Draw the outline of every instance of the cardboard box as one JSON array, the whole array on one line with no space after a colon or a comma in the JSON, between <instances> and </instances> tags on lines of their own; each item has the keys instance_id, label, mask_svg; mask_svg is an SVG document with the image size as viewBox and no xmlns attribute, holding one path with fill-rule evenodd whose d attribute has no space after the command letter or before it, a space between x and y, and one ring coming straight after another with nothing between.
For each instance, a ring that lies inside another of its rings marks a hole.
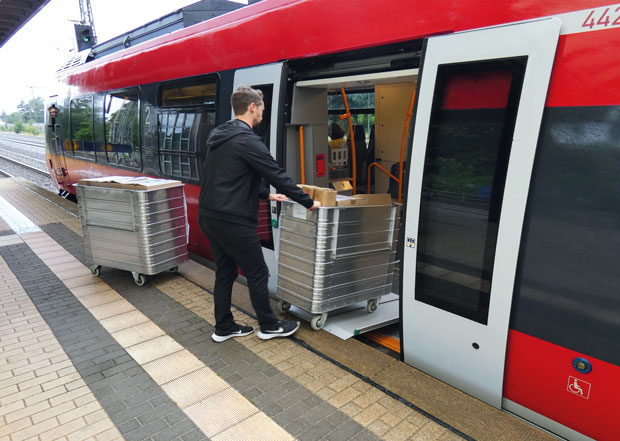
<instances>
[{"instance_id":1,"label":"cardboard box","mask_svg":"<svg viewBox=\"0 0 620 441\"><path fill-rule=\"evenodd\" d=\"M300 189L306 193L313 199L314 199L314 192L317 187L310 185L301 184L297 184L297 185Z\"/></svg>"},{"instance_id":2,"label":"cardboard box","mask_svg":"<svg viewBox=\"0 0 620 441\"><path fill-rule=\"evenodd\" d=\"M352 189L352 185L348 179L342 179L338 180L335 180L331 182L331 183L336 191L338 192L350 190Z\"/></svg>"},{"instance_id":3,"label":"cardboard box","mask_svg":"<svg viewBox=\"0 0 620 441\"><path fill-rule=\"evenodd\" d=\"M139 190L150 190L173 187L183 185L181 181L153 178L141 176L136 177L126 176L109 176L105 177L82 179L78 181L79 185L95 186L99 187L116 188Z\"/></svg>"},{"instance_id":4,"label":"cardboard box","mask_svg":"<svg viewBox=\"0 0 620 441\"><path fill-rule=\"evenodd\" d=\"M392 205L392 200L390 194L361 194L359 195L349 196L345 196L339 195L336 202L336 206L351 206L374 205Z\"/></svg>"},{"instance_id":5,"label":"cardboard box","mask_svg":"<svg viewBox=\"0 0 620 441\"><path fill-rule=\"evenodd\" d=\"M336 206L336 198L337 192L332 189L314 186L310 185L298 184L298 186L305 192L314 200L320 201L322 207L332 207Z\"/></svg>"},{"instance_id":6,"label":"cardboard box","mask_svg":"<svg viewBox=\"0 0 620 441\"><path fill-rule=\"evenodd\" d=\"M312 199L319 201L323 207L332 207L336 206L336 197L337 193L335 190L326 188L316 187L314 191L314 198Z\"/></svg>"}]
</instances>

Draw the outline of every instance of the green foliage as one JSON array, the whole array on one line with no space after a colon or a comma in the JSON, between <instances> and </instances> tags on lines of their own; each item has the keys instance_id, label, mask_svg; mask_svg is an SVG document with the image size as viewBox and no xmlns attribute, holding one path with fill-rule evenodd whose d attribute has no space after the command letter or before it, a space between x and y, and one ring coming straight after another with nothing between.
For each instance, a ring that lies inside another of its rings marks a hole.
<instances>
[{"instance_id":1,"label":"green foliage","mask_svg":"<svg viewBox=\"0 0 620 441\"><path fill-rule=\"evenodd\" d=\"M43 123L44 119L44 103L42 98L38 97L30 100L26 103L22 100L18 106L17 105L18 111L23 117L23 120L27 122L38 123Z\"/></svg>"},{"instance_id":2,"label":"green foliage","mask_svg":"<svg viewBox=\"0 0 620 441\"><path fill-rule=\"evenodd\" d=\"M24 133L25 133L33 135L39 135L40 133L38 129L30 124L28 124L24 129Z\"/></svg>"},{"instance_id":3,"label":"green foliage","mask_svg":"<svg viewBox=\"0 0 620 441\"><path fill-rule=\"evenodd\" d=\"M15 112L8 115L4 114L3 120L8 124L16 124L18 121L23 123L23 116L20 112Z\"/></svg>"},{"instance_id":4,"label":"green foliage","mask_svg":"<svg viewBox=\"0 0 620 441\"><path fill-rule=\"evenodd\" d=\"M18 134L22 132L24 130L24 126L22 120L21 122L21 119L14 123L14 132Z\"/></svg>"}]
</instances>

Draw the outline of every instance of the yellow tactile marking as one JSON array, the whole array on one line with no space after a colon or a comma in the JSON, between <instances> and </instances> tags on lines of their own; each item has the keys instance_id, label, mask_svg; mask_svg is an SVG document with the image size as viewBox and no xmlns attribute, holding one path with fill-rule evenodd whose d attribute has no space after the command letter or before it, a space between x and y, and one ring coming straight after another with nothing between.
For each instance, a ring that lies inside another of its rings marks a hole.
<instances>
[{"instance_id":1,"label":"yellow tactile marking","mask_svg":"<svg viewBox=\"0 0 620 441\"><path fill-rule=\"evenodd\" d=\"M245 423L246 419L252 417L261 422L262 432L266 439L283 440L293 440L293 437L222 380L214 381L217 376L196 357L180 345L109 286L91 274L89 269L72 256L43 231L21 235L24 241L62 281L65 285L115 339L174 400L174 390L190 390L197 384L215 384L186 400L176 402L207 436L217 436L220 441L240 439L251 439L256 433L255 428Z\"/></svg>"},{"instance_id":2,"label":"yellow tactile marking","mask_svg":"<svg viewBox=\"0 0 620 441\"><path fill-rule=\"evenodd\" d=\"M122 436L79 374L28 296L4 260L0 258L0 440L7 441L35 440L39 441L64 439L72 441L93 440L123 440Z\"/></svg>"},{"instance_id":3,"label":"yellow tactile marking","mask_svg":"<svg viewBox=\"0 0 620 441\"><path fill-rule=\"evenodd\" d=\"M387 441L408 440L438 440L445 441L462 439L453 433L417 412L328 361L310 352L288 339L275 339L264 341L250 337L235 339L280 371L296 381L382 439ZM180 282L177 278L153 283L163 292L210 323L214 324L213 307L213 296L205 294L202 288L186 281ZM234 309L235 321L256 327L257 321Z\"/></svg>"}]
</instances>

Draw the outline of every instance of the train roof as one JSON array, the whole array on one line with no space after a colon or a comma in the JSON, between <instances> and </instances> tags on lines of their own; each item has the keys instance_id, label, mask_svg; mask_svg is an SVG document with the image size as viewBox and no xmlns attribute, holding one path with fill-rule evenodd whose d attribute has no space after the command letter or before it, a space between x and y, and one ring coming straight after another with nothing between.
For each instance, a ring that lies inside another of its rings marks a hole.
<instances>
[{"instance_id":1,"label":"train roof","mask_svg":"<svg viewBox=\"0 0 620 441\"><path fill-rule=\"evenodd\" d=\"M107 90L243 67L386 44L415 40L431 36L560 14L610 4L603 0L560 0L515 2L511 0L454 0L450 2L432 0L422 3L405 0L362 0L354 2L347 0L264 0L259 2L95 60L65 72L63 81L86 91Z\"/></svg>"}]
</instances>

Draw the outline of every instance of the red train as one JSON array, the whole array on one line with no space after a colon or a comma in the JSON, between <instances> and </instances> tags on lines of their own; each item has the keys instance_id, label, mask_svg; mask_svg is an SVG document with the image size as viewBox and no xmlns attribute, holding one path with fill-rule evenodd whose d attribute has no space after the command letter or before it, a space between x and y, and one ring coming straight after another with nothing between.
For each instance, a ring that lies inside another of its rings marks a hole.
<instances>
[{"instance_id":1,"label":"red train","mask_svg":"<svg viewBox=\"0 0 620 441\"><path fill-rule=\"evenodd\" d=\"M398 194L399 183L403 194L400 261L400 338L402 360L496 407L507 410L568 439L616 440L620 435L616 414L620 411L620 111L620 5L596 0L527 2L473 0L444 2L313 0L267 0L100 58L92 55L58 74L65 88L49 100L61 110L55 131L48 130L47 157L59 190L75 193L73 186L80 178L107 175L148 175L185 181L193 254L209 260L209 247L196 222L201 162L209 129L231 118L229 94L240 83L262 88L268 105L261 133L275 158L298 181L303 163L307 183L323 186L355 176L353 190ZM328 142L329 126L349 107L353 125L347 137L356 141L348 155L337 156ZM273 237L278 235L277 206L263 205L261 233L274 282L276 274ZM305 151L300 158L300 127Z\"/></svg>"}]
</instances>

